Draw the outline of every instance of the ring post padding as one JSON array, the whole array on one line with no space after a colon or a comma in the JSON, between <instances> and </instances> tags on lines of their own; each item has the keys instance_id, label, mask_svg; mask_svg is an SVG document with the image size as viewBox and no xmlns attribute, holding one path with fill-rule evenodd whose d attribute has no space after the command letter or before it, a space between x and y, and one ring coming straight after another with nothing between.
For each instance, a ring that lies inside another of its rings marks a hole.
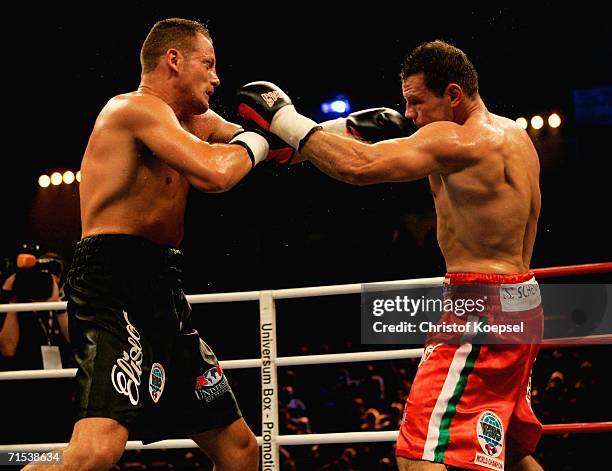
<instances>
[{"instance_id":1,"label":"ring post padding","mask_svg":"<svg viewBox=\"0 0 612 471\"><path fill-rule=\"evenodd\" d=\"M272 291L268 290L260 292L259 304L260 308L260 347L262 364L261 369L262 444L261 454L262 466L262 471L278 471L280 467L278 448L279 425L278 416L278 397L276 351L276 321L275 304Z\"/></svg>"}]
</instances>

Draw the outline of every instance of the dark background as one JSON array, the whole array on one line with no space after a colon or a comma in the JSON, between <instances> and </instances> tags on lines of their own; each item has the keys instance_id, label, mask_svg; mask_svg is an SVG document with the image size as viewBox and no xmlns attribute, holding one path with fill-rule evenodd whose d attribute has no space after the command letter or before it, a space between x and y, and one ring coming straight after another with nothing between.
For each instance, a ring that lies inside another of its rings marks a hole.
<instances>
[{"instance_id":1,"label":"dark background","mask_svg":"<svg viewBox=\"0 0 612 471\"><path fill-rule=\"evenodd\" d=\"M44 250L58 250L69 262L80 231L77 185L39 189L37 176L58 169L77 170L97 113L111 96L136 89L139 81L139 48L154 21L177 16L208 22L215 46L221 82L211 106L228 120L235 89L253 80L272 80L288 92L301 112L320 121L319 104L341 93L351 101L354 110L383 105L404 111L398 72L402 58L419 43L439 38L451 41L467 53L479 72L481 95L491 112L514 118L557 111L564 119L561 129L530 132L541 158L542 209L532 267L611 261L609 218L611 158L611 123L577 123L574 91L612 85L612 40L607 12L586 2L560 9L553 1L506 8L434 3L418 7L407 2L269 4L213 6L204 1L162 8L147 2L95 3L73 7L20 5L28 10L4 16L4 164L0 186L4 222L0 227L0 257L11 263L21 242L38 242ZM187 293L219 292L376 281L442 275L445 267L435 239L435 213L426 182L355 187L332 180L306 163L286 169L262 164L227 194L209 195L193 191L188 205L183 249L187 260L185 283ZM359 296L277 301L280 355L381 349L377 346L359 345ZM194 322L221 359L252 358L258 351L258 323L256 302L194 306ZM248 422L259 432L259 396L257 371L231 371L233 386ZM598 394L589 388L581 403L585 409L571 417L537 412L544 422L610 420L609 407L602 406L607 389L600 386ZM534 386L542 390L553 368L566 368L569 379L573 366L554 366L544 352L534 371ZM605 377L609 346L588 355L568 350L579 366L584 358L592 358L600 381ZM569 450L582 450L553 438L544 438L541 448L562 462ZM326 367L317 366L313 374L299 373L313 385L325 385ZM585 435L585 451L602 448L604 436ZM347 431L341 428L326 430L312 415L314 431ZM601 109L610 113L610 91ZM560 400L558 410L576 410ZM36 441L30 426L25 441ZM583 455L576 451L576 461L583 464ZM56 434L39 440L59 440Z\"/></svg>"},{"instance_id":2,"label":"dark background","mask_svg":"<svg viewBox=\"0 0 612 471\"><path fill-rule=\"evenodd\" d=\"M404 110L398 73L402 57L420 42L439 38L451 41L466 52L479 71L482 97L492 112L513 118L557 111L565 122L555 133L546 128L532 135L542 161L542 212L532 266L536 267L610 260L607 228L611 148L608 124L581 126L575 121L574 90L610 85L611 38L606 14L594 7L563 9L548 1L537 6L509 8L454 6L370 5L294 4L289 12L280 6L209 6L204 2L160 8L143 1L70 8L39 7L15 22L23 26L8 40L6 70L14 85L6 91L7 102L13 103L13 125L5 131L7 141L18 143L5 154L7 168L16 163L17 171L6 173L2 187L5 225L0 233L0 255L12 260L19 243L37 241L43 249L60 251L69 261L80 234L77 185L40 189L36 184L39 174L57 169L78 169L96 114L111 96L137 88L140 73L138 56L142 41L154 21L175 15L207 22L214 40L221 84L212 100L213 109L232 120L230 104L237 87L252 80L270 80L283 87L292 97L299 111L320 121L320 103L342 93L356 110L379 105ZM358 187L336 182L305 163L287 169L262 164L227 194L208 195L192 191L187 213L183 248L187 256L187 292L211 292L367 281L438 275L445 270L435 239L433 206L426 182Z\"/></svg>"}]
</instances>

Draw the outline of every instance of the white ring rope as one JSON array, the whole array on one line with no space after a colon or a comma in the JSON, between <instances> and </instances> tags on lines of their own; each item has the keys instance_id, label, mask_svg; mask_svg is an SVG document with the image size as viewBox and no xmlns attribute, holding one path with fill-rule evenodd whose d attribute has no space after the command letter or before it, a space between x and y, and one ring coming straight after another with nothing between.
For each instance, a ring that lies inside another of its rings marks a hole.
<instances>
[{"instance_id":1,"label":"white ring rope","mask_svg":"<svg viewBox=\"0 0 612 471\"><path fill-rule=\"evenodd\" d=\"M368 431L366 432L350 432L315 434L280 435L276 437L276 441L279 446L354 443L395 442L400 431ZM544 434L579 433L596 432L595 427L601 432L609 432L612 422L604 422L589 424L553 424L544 426ZM171 439L143 445L141 441L128 441L125 450L181 449L198 448L197 444L192 439ZM40 444L0 445L0 453L13 452L43 452L60 449L66 447L68 443L44 443ZM257 443L261 446L263 442L262 437L256 437ZM560 427L567 429L562 432L553 430ZM585 430L587 426L592 430Z\"/></svg>"},{"instance_id":2,"label":"white ring rope","mask_svg":"<svg viewBox=\"0 0 612 471\"><path fill-rule=\"evenodd\" d=\"M261 358L236 360L229 360L221 362L223 369L250 368L262 368L262 410L264 400L273 395L273 407L278 408L276 377L276 368L280 366L290 366L367 361L419 358L423 352L423 348L380 351L284 357L275 357L276 342L275 313L274 300L333 295L360 294L363 290L363 284L339 285L287 289L210 294L186 295L187 300L192 304L243 301L259 301L260 309ZM275 470L279 469L278 446L343 443L378 442L391 442L396 440L399 431L357 432L331 433L323 434L278 435L278 415L274 414L266 431L264 418L261 431L268 432L264 437L257 437L257 442L262 448L262 458L269 456L265 469ZM70 378L76 375L76 368L70 369L16 371L0 372L0 380ZM196 448L196 443L189 439L163 440L146 446L139 441L127 441L126 450L134 450ZM53 310L66 310L66 302L0 304L0 312L15 312ZM43 444L22 444L0 445L0 452L40 452L64 448L67 443L45 443ZM428 278L391 281L376 283L379 287L388 286L418 285L422 287L431 287L440 286L444 277ZM602 270L609 271L611 262L589 266L561 267L539 270L543 272L549 271L548 276L562 276L563 271L574 274L570 269L579 269L588 274L589 270L597 273ZM562 346L568 339L547 339L543 343ZM271 394L265 394L266 383L263 378L267 375L275 380L267 387ZM272 350L271 362L262 361ZM607 338L600 341L608 343L611 336L598 336ZM265 339L271 339L264 341L264 331L267 335ZM269 347L269 341L273 342L273 346Z\"/></svg>"},{"instance_id":3,"label":"white ring rope","mask_svg":"<svg viewBox=\"0 0 612 471\"><path fill-rule=\"evenodd\" d=\"M295 366L323 364L402 359L419 358L422 356L423 348L416 348L414 349L407 349L380 351L348 353L314 355L283 357L278 357L276 360L276 366ZM0 372L0 381L7 380L42 379L53 378L70 378L76 375L77 368L70 368L66 369L29 370ZM262 359L242 359L240 360L228 360L219 362L223 369L260 368L262 364Z\"/></svg>"},{"instance_id":4,"label":"white ring rope","mask_svg":"<svg viewBox=\"0 0 612 471\"><path fill-rule=\"evenodd\" d=\"M274 299L284 299L333 295L360 294L363 288L363 284L348 284L344 285L338 285L269 290ZM187 301L192 304L246 301L259 301L261 291L246 291L244 292L218 293L186 295ZM0 312L26 312L49 310L67 310L67 301L57 301L55 302L17 303L7 304L0 304ZM440 286L444 279L443 277L399 280L374 283L381 286L408 285L420 285L424 287Z\"/></svg>"},{"instance_id":5,"label":"white ring rope","mask_svg":"<svg viewBox=\"0 0 612 471\"><path fill-rule=\"evenodd\" d=\"M277 438L278 445L283 446L299 445L351 443L376 442L389 442L397 440L398 431L383 431L373 432L349 432L339 433L288 435L279 435ZM198 447L194 441L190 439L174 439L170 440L165 440L145 445L140 441L128 441L125 450L175 449L196 448ZM0 453L29 451L34 452L42 452L60 449L66 447L68 443L42 443L38 444L0 445ZM262 445L262 437L256 437L258 444Z\"/></svg>"}]
</instances>

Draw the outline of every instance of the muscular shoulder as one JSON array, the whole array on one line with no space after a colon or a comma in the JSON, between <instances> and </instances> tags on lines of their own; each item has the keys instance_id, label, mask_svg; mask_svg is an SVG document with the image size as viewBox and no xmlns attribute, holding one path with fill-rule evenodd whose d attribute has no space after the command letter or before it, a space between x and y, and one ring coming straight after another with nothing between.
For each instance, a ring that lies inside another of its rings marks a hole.
<instances>
[{"instance_id":1,"label":"muscular shoulder","mask_svg":"<svg viewBox=\"0 0 612 471\"><path fill-rule=\"evenodd\" d=\"M483 150L491 152L499 151L503 153L507 152L518 153L530 153L534 150L532 142L526 131L518 126L516 122L508 118L492 114L489 114L488 118L484 120L480 124L480 132L478 132Z\"/></svg>"},{"instance_id":2,"label":"muscular shoulder","mask_svg":"<svg viewBox=\"0 0 612 471\"><path fill-rule=\"evenodd\" d=\"M460 125L450 121L437 121L424 126L411 136L418 140L419 144L427 148L430 153L434 155L443 162L451 158L450 162L455 162L468 160L477 154L475 151L476 145L475 134L469 131L465 125Z\"/></svg>"},{"instance_id":3,"label":"muscular shoulder","mask_svg":"<svg viewBox=\"0 0 612 471\"><path fill-rule=\"evenodd\" d=\"M487 157L493 153L506 147L511 143L520 144L530 140L526 133L512 120L486 112L469 119L461 125L453 122L439 122L433 123L423 128L428 128L429 135L435 140L437 135L438 143L441 148L442 153L444 148L448 149L447 153L458 154L476 160Z\"/></svg>"},{"instance_id":4,"label":"muscular shoulder","mask_svg":"<svg viewBox=\"0 0 612 471\"><path fill-rule=\"evenodd\" d=\"M111 122L118 126L132 127L165 119L178 122L172 110L168 104L159 98L152 95L146 95L135 92L115 96L109 100L100 114L99 119L103 119Z\"/></svg>"}]
</instances>

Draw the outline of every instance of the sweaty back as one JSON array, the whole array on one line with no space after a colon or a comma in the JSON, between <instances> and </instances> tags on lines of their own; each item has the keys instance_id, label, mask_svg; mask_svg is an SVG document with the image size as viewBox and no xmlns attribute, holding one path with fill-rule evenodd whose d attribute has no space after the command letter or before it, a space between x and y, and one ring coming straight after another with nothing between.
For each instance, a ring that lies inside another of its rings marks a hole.
<instances>
[{"instance_id":1,"label":"sweaty back","mask_svg":"<svg viewBox=\"0 0 612 471\"><path fill-rule=\"evenodd\" d=\"M448 271L466 271L492 273L524 273L529 267L540 208L539 175L539 164L537 154L527 134L511 120L485 112L469 118L464 125L464 130L473 142L474 164L455 172L442 175L432 175L429 179L435 201L438 218L438 240L446 261Z\"/></svg>"}]
</instances>

